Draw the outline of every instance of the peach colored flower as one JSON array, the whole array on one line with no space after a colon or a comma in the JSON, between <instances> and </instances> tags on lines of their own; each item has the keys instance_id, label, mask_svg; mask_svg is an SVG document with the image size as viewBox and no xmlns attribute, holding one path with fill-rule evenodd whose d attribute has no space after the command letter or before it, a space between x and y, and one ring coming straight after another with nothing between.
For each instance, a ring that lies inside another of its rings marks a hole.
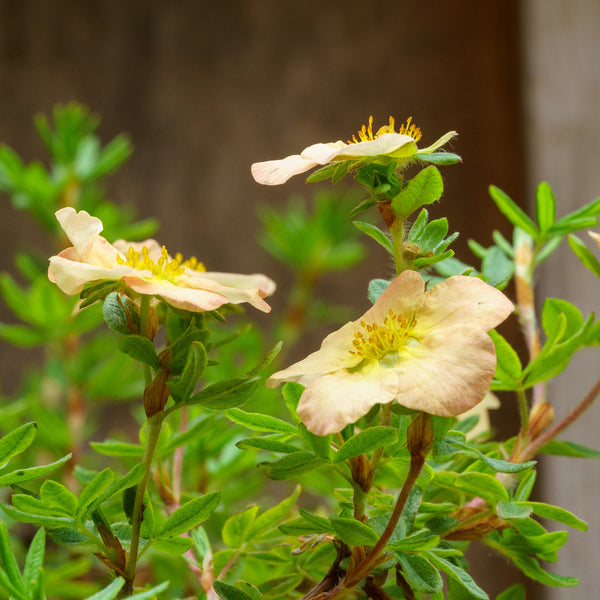
<instances>
[{"instance_id":1,"label":"peach colored flower","mask_svg":"<svg viewBox=\"0 0 600 600\"><path fill-rule=\"evenodd\" d=\"M467 411L484 398L495 371L496 359L494 346L487 332L503 321L513 310L513 305L502 293L477 278L454 276L426 291L422 277L416 271L405 271L393 280L374 305L359 320L348 323L324 339L320 349L299 362L272 375L266 383L273 388L282 381L296 381L306 386L298 406L298 414L310 431L319 435L337 432L366 414L377 403L385 404L395 401L408 408L442 416L455 416Z\"/></svg>"},{"instance_id":2,"label":"peach colored flower","mask_svg":"<svg viewBox=\"0 0 600 600\"><path fill-rule=\"evenodd\" d=\"M140 294L158 296L175 307L195 312L213 310L225 304L247 302L262 311L269 312L271 307L262 299L275 291L275 283L264 275L246 275L211 272L205 272L203 265L194 259L184 262L180 254L171 259L164 246L160 246L154 239L139 243L129 243L119 239L112 245L99 235L103 228L102 222L85 211L76 212L72 207L66 207L56 212L56 217L73 246L50 258L49 277L64 292L71 295L80 293L86 284L106 280L121 280L124 285Z\"/></svg>"},{"instance_id":3,"label":"peach colored flower","mask_svg":"<svg viewBox=\"0 0 600 600\"><path fill-rule=\"evenodd\" d=\"M419 150L416 143L421 137L421 131L408 119L406 125L402 125L395 131L395 120L390 116L389 124L381 127L374 133L372 129L373 119L371 115L368 126L363 125L361 129L348 143L341 141L314 144L304 149L300 154L289 156L283 159L254 163L251 167L252 175L258 183L266 185L276 185L284 183L293 176L307 171L318 165L324 165L334 162L374 157L385 157L385 160L405 160L416 155L432 153L457 134L453 131L449 132L427 148Z\"/></svg>"}]
</instances>

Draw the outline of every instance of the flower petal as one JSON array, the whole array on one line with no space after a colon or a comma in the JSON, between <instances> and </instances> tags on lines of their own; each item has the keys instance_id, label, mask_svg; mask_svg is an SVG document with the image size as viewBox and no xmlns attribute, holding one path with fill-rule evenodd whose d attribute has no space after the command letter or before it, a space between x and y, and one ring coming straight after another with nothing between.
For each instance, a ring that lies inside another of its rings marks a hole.
<instances>
[{"instance_id":1,"label":"flower petal","mask_svg":"<svg viewBox=\"0 0 600 600\"><path fill-rule=\"evenodd\" d=\"M299 416L309 431L320 436L341 431L346 425L353 423L368 413L375 404L391 402L394 398L393 391L386 389L386 376L381 376L384 369L377 367L367 376L360 372L352 373L345 371L324 375L313 380L306 388L301 396L297 411Z\"/></svg>"},{"instance_id":2,"label":"flower petal","mask_svg":"<svg viewBox=\"0 0 600 600\"><path fill-rule=\"evenodd\" d=\"M103 224L99 219L82 210L78 212L72 207L64 207L56 212L55 215L65 233L80 256L85 253L85 249L91 238L99 234L103 229Z\"/></svg>"},{"instance_id":3,"label":"flower petal","mask_svg":"<svg viewBox=\"0 0 600 600\"><path fill-rule=\"evenodd\" d=\"M409 408L441 416L455 416L467 411L474 406L485 396L494 374L496 363L495 349L491 338L479 328L466 324L440 330L432 330L418 346L401 351L398 365L388 370L393 373L393 380L387 379L386 385L393 384L396 401Z\"/></svg>"},{"instance_id":4,"label":"flower petal","mask_svg":"<svg viewBox=\"0 0 600 600\"><path fill-rule=\"evenodd\" d=\"M257 183L265 185L278 185L284 183L293 176L308 171L319 163L299 155L291 155L283 159L255 163L251 165L251 172L253 177Z\"/></svg>"},{"instance_id":5,"label":"flower petal","mask_svg":"<svg viewBox=\"0 0 600 600\"><path fill-rule=\"evenodd\" d=\"M426 292L423 301L423 306L418 315L419 330L424 331L432 328L451 327L463 323L468 323L487 331L491 330L507 318L514 311L514 306L503 293L479 279L474 277L460 276L454 276L434 286Z\"/></svg>"}]
</instances>

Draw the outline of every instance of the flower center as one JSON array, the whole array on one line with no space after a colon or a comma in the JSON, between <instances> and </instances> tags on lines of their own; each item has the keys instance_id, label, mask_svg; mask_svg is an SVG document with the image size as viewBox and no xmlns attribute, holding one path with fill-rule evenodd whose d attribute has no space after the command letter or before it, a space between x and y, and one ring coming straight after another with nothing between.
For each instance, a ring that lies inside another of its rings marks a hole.
<instances>
[{"instance_id":1,"label":"flower center","mask_svg":"<svg viewBox=\"0 0 600 600\"><path fill-rule=\"evenodd\" d=\"M362 320L360 324L363 329L354 333L353 348L350 353L363 359L379 361L384 366L393 366L395 359L391 365L389 359L396 358L398 352L405 344L417 322L414 318L408 320L394 313L390 308L381 326L376 323L368 324Z\"/></svg>"},{"instance_id":2,"label":"flower center","mask_svg":"<svg viewBox=\"0 0 600 600\"><path fill-rule=\"evenodd\" d=\"M186 268L202 272L206 270L203 264L193 257L185 261L180 253L177 253L173 259L169 257L166 247L162 245L161 256L156 262L149 256L149 251L147 247L143 246L141 255L132 247L129 248L126 261L118 254L116 260L118 264L128 266L137 270L147 270L151 272L154 277L167 280L172 281L184 273Z\"/></svg>"},{"instance_id":3,"label":"flower center","mask_svg":"<svg viewBox=\"0 0 600 600\"><path fill-rule=\"evenodd\" d=\"M356 143L373 140L385 133L398 133L412 137L416 142L420 140L422 136L421 130L412 123L412 117L407 118L406 124L401 125L397 132L394 130L395 122L394 118L390 116L388 125L384 125L377 130L375 134L373 132L373 117L369 116L368 125L363 125L356 135L352 135L352 140L348 140L348 143Z\"/></svg>"}]
</instances>

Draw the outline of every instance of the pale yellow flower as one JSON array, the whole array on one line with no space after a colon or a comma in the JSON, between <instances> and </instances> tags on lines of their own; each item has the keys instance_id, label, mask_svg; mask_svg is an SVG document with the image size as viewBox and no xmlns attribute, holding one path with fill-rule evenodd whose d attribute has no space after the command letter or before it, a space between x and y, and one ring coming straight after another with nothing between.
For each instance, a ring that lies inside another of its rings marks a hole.
<instances>
[{"instance_id":1,"label":"pale yellow flower","mask_svg":"<svg viewBox=\"0 0 600 600\"><path fill-rule=\"evenodd\" d=\"M251 167L252 175L258 183L266 185L278 185L284 183L293 176L307 171L319 165L323 166L329 163L373 157L383 157L396 160L407 159L416 155L432 153L456 135L455 131L448 132L428 148L418 149L416 144L421 137L421 130L411 123L411 118L395 132L395 120L390 116L389 124L381 127L374 133L372 127L373 120L370 116L368 126L363 125L356 135L346 143L342 141L314 144L306 148L299 154L289 156L283 159L254 163Z\"/></svg>"},{"instance_id":2,"label":"pale yellow flower","mask_svg":"<svg viewBox=\"0 0 600 600\"><path fill-rule=\"evenodd\" d=\"M85 211L76 212L72 207L66 207L56 212L56 217L73 246L50 258L49 277L61 290L70 295L79 294L86 284L108 280L122 281L125 286L140 294L158 296L175 307L195 312L213 310L225 304L247 302L262 311L269 312L270 308L263 298L272 294L276 288L274 282L264 275L244 275L227 273L205 272L203 265L194 259L184 262L180 254L171 259L164 246L160 246L154 239L139 243L129 243L119 239L112 246L106 239L99 235L103 228L102 222Z\"/></svg>"},{"instance_id":3,"label":"pale yellow flower","mask_svg":"<svg viewBox=\"0 0 600 600\"><path fill-rule=\"evenodd\" d=\"M319 435L337 432L366 414L376 404L386 404L394 401L408 408L442 416L456 416L469 410L484 398L495 371L496 359L494 346L487 332L503 321L513 310L513 305L502 293L476 277L454 276L426 291L422 277L416 271L405 271L393 280L374 305L359 320L348 323L324 339L320 349L299 362L271 376L267 382L272 388L284 381L294 381L306 386L298 406L298 414L310 431Z\"/></svg>"}]
</instances>

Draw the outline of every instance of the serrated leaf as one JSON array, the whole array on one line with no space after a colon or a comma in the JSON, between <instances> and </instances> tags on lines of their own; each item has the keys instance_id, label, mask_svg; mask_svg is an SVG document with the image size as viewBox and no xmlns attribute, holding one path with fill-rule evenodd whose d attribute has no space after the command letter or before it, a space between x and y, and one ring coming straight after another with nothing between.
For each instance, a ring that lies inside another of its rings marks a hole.
<instances>
[{"instance_id":1,"label":"serrated leaf","mask_svg":"<svg viewBox=\"0 0 600 600\"><path fill-rule=\"evenodd\" d=\"M213 492L189 501L173 512L160 528L156 537L169 536L176 536L187 532L207 519L217 507L220 501L220 492Z\"/></svg>"},{"instance_id":2,"label":"serrated leaf","mask_svg":"<svg viewBox=\"0 0 600 600\"><path fill-rule=\"evenodd\" d=\"M392 255L394 254L392 242L387 235L376 226L369 223L358 221L353 221L353 225L360 231L369 236L382 246L386 251Z\"/></svg>"},{"instance_id":3,"label":"serrated leaf","mask_svg":"<svg viewBox=\"0 0 600 600\"><path fill-rule=\"evenodd\" d=\"M260 377L253 377L251 378L235 379L219 382L208 386L190 398L185 405L198 405L211 410L226 410L227 414L231 410L235 410L253 396L259 384Z\"/></svg>"},{"instance_id":4,"label":"serrated leaf","mask_svg":"<svg viewBox=\"0 0 600 600\"><path fill-rule=\"evenodd\" d=\"M340 539L350 546L361 546L365 545L372 546L376 544L379 539L379 535L366 524L351 518L334 517L330 519L333 530Z\"/></svg>"},{"instance_id":5,"label":"serrated leaf","mask_svg":"<svg viewBox=\"0 0 600 600\"><path fill-rule=\"evenodd\" d=\"M339 449L335 455L334 462L338 463L360 455L368 453L377 448L394 445L398 440L398 432L395 428L378 426L370 428L364 430L347 440Z\"/></svg>"},{"instance_id":6,"label":"serrated leaf","mask_svg":"<svg viewBox=\"0 0 600 600\"><path fill-rule=\"evenodd\" d=\"M47 474L53 472L70 459L72 455L69 454L50 464L37 467L32 467L11 472L5 474L0 477L0 486L8 486L17 485Z\"/></svg>"},{"instance_id":7,"label":"serrated leaf","mask_svg":"<svg viewBox=\"0 0 600 600\"><path fill-rule=\"evenodd\" d=\"M249 429L266 432L291 433L297 433L297 427L280 419L261 413L251 413L238 409L234 408L226 411L225 415L228 419Z\"/></svg>"},{"instance_id":8,"label":"serrated leaf","mask_svg":"<svg viewBox=\"0 0 600 600\"><path fill-rule=\"evenodd\" d=\"M13 457L22 452L30 446L35 438L37 433L37 423L31 422L23 425L3 436L0 440L0 468L4 467L10 460Z\"/></svg>"}]
</instances>

